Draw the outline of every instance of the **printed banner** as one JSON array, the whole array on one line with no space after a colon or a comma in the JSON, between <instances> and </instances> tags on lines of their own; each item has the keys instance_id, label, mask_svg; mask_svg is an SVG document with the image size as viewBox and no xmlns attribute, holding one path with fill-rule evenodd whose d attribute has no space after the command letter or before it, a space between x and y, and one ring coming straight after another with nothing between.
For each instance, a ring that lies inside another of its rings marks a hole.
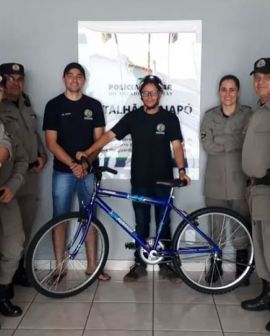
<instances>
[{"instance_id":1,"label":"printed banner","mask_svg":"<svg viewBox=\"0 0 270 336\"><path fill-rule=\"evenodd\" d=\"M199 179L199 137L200 115L200 86L201 64L201 21L157 21L103 22L80 21L78 25L78 39L79 61L86 69L88 73L88 80L85 93L101 101L103 106L106 120L106 130L111 129L114 124L127 113L142 105L137 87L141 79L149 74L158 75L165 85L165 91L160 103L167 110L175 113L179 118L184 139L184 146L187 163L188 173L193 180ZM121 141L115 140L105 147L100 155L100 164L107 165L118 170L117 179L130 179L131 138L128 136Z\"/></svg>"}]
</instances>

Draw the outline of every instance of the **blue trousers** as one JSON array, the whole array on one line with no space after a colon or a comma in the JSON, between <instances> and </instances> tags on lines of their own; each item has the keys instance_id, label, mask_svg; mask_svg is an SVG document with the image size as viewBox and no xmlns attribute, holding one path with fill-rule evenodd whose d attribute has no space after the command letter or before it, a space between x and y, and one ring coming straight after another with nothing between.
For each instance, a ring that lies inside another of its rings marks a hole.
<instances>
[{"instance_id":1,"label":"blue trousers","mask_svg":"<svg viewBox=\"0 0 270 336\"><path fill-rule=\"evenodd\" d=\"M150 225L151 217L151 205L137 202L133 202L133 206L135 215L136 228L136 232L141 238L145 239L149 238ZM170 193L170 188L165 186L144 187L140 187L132 186L132 194L141 195L154 198L167 199ZM170 245L171 236L170 227L170 217L168 211L165 221L161 234L160 238L166 240L167 242L164 246L169 247ZM164 211L164 207L160 206L155 206L155 213L156 231L158 227ZM136 249L135 256L135 262L140 264L145 265L145 264L141 259Z\"/></svg>"}]
</instances>

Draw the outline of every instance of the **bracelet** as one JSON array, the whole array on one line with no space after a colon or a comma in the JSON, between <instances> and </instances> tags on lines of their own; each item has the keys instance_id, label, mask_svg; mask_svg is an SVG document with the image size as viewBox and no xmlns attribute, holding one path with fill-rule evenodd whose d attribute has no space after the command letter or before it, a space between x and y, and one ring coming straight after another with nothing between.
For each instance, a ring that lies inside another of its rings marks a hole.
<instances>
[{"instance_id":1,"label":"bracelet","mask_svg":"<svg viewBox=\"0 0 270 336\"><path fill-rule=\"evenodd\" d=\"M179 168L178 169L179 173L182 172L184 172L185 175L186 171L185 167L181 167Z\"/></svg>"},{"instance_id":2,"label":"bracelet","mask_svg":"<svg viewBox=\"0 0 270 336\"><path fill-rule=\"evenodd\" d=\"M75 162L77 161L73 160L72 159L71 164L67 165L69 166L70 169L71 167L72 166L77 163Z\"/></svg>"}]
</instances>

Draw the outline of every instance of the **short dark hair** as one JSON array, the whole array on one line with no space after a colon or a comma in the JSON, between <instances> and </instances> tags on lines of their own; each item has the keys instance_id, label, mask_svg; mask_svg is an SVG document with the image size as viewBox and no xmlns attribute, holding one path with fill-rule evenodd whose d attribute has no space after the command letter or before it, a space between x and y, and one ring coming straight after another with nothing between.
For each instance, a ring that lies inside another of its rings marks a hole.
<instances>
[{"instance_id":1,"label":"short dark hair","mask_svg":"<svg viewBox=\"0 0 270 336\"><path fill-rule=\"evenodd\" d=\"M229 74L224 76L220 79L219 84L219 90L221 86L223 82L223 81L227 80L231 80L234 81L235 84L238 90L240 90L240 82L238 78L235 75Z\"/></svg>"}]
</instances>

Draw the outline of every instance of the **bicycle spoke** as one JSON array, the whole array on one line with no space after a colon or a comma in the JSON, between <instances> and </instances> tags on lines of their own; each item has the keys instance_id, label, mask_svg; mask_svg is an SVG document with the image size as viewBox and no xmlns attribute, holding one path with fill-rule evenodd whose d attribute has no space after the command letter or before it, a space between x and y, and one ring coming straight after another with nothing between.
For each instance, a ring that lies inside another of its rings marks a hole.
<instances>
[{"instance_id":1,"label":"bicycle spoke","mask_svg":"<svg viewBox=\"0 0 270 336\"><path fill-rule=\"evenodd\" d=\"M84 233L87 228L83 223L79 213L71 213L70 215L62 216L51 221L37 233L29 247L29 252L27 256L27 261L29 276L36 289L46 296L59 297L67 297L78 293L95 281L105 264L108 253L108 238L103 227L99 222L92 224L84 243L83 242ZM56 249L55 233L59 226L64 234L64 239L56 241L61 243ZM62 246L63 252L58 247ZM88 271L91 265L91 272ZM45 255L47 260L43 260Z\"/></svg>"},{"instance_id":2,"label":"bicycle spoke","mask_svg":"<svg viewBox=\"0 0 270 336\"><path fill-rule=\"evenodd\" d=\"M241 218L240 220L237 214L229 210L220 208L206 208L197 211L190 215L190 220L195 220L200 230L205 233L209 232L211 239L210 243L203 236L184 221L176 231L173 240L174 249L178 251L178 256L175 257L174 264L183 280L189 285L199 291L207 293L219 294L229 291L238 286L241 281L252 271L251 263L253 258L254 252L252 240L248 231ZM236 255L238 246L242 246L246 247L247 257L247 263L236 263ZM235 273L238 266L242 266L242 272ZM202 248L208 250L201 255ZM217 246L222 251L217 253ZM194 239L185 239L190 237Z\"/></svg>"}]
</instances>

